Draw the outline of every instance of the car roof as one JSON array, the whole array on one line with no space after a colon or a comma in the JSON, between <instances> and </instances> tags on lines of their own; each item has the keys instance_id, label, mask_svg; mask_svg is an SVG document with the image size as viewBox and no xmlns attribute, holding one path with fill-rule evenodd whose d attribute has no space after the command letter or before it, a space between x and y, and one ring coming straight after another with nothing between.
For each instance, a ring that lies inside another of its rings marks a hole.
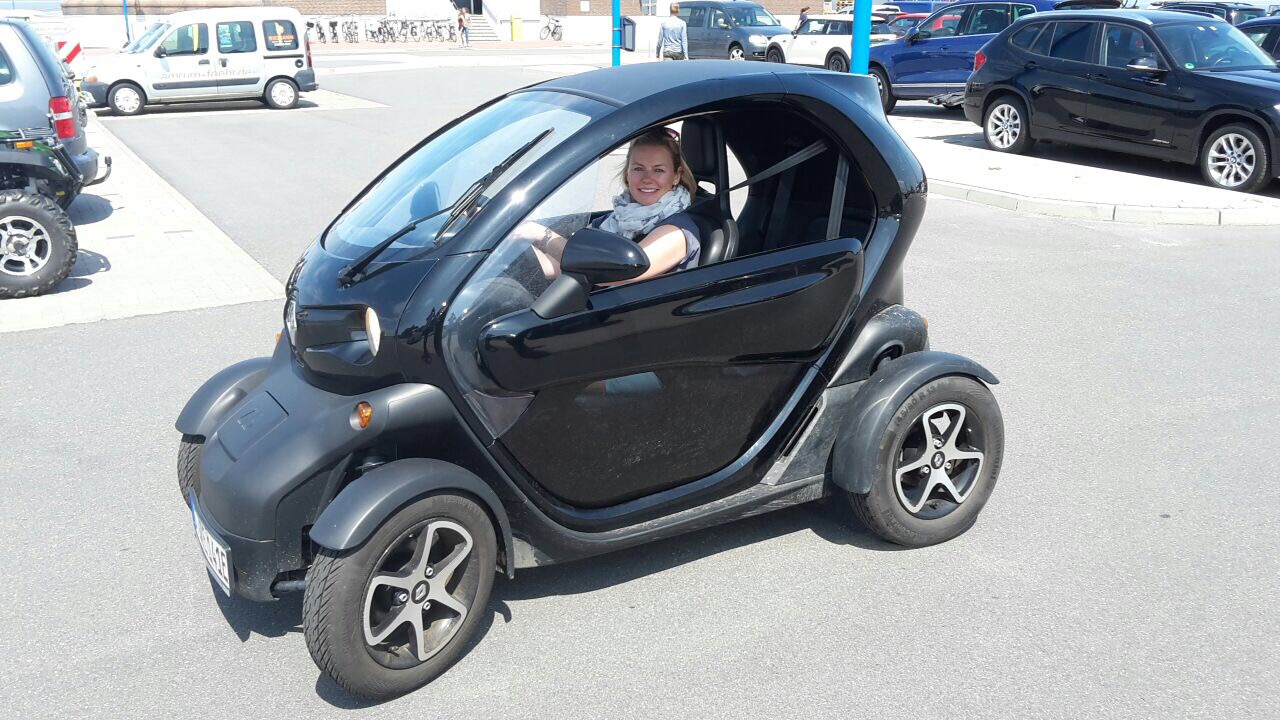
<instances>
[{"instance_id":1,"label":"car roof","mask_svg":"<svg viewBox=\"0 0 1280 720\"><path fill-rule=\"evenodd\" d=\"M727 60L700 60L696 62L676 63L640 63L592 71L561 77L532 86L529 90L555 90L602 100L620 107L672 92L685 87L741 78L759 78L762 88L776 89L776 75L813 73L813 69L794 65L774 63L738 62ZM672 72L672 66L678 66L679 72Z\"/></svg>"},{"instance_id":2,"label":"car roof","mask_svg":"<svg viewBox=\"0 0 1280 720\"><path fill-rule=\"evenodd\" d=\"M1046 21L1078 19L1120 21L1127 20L1150 26L1192 22L1202 22L1206 19L1220 20L1220 18L1206 18L1186 12L1157 10L1062 10L1042 15L1038 13L1026 17L1032 20Z\"/></svg>"},{"instance_id":3,"label":"car roof","mask_svg":"<svg viewBox=\"0 0 1280 720\"><path fill-rule=\"evenodd\" d=\"M1248 3L1236 2L1229 2L1217 0L1172 0L1165 3L1162 7L1189 5L1209 6L1228 9L1251 9L1260 10L1266 13L1266 9Z\"/></svg>"},{"instance_id":4,"label":"car roof","mask_svg":"<svg viewBox=\"0 0 1280 720\"><path fill-rule=\"evenodd\" d=\"M1258 27L1264 27L1280 25L1280 16L1274 15L1255 18L1244 22L1236 27L1243 29Z\"/></svg>"}]
</instances>

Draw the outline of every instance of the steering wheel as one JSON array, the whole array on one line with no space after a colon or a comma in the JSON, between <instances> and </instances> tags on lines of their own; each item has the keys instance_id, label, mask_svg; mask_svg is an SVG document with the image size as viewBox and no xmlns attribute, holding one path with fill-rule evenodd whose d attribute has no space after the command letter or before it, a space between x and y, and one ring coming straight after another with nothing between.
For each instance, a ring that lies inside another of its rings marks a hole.
<instances>
[{"instance_id":1,"label":"steering wheel","mask_svg":"<svg viewBox=\"0 0 1280 720\"><path fill-rule=\"evenodd\" d=\"M1222 51L1211 56L1207 60L1208 67L1216 67L1222 65L1231 65L1230 60L1232 56L1245 53L1238 47L1233 45L1228 47Z\"/></svg>"}]
</instances>

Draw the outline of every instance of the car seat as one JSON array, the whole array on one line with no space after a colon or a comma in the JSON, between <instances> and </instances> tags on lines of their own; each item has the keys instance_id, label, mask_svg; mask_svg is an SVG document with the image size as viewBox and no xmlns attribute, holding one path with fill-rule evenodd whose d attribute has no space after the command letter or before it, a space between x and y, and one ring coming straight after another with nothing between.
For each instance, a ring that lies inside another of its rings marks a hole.
<instances>
[{"instance_id":1,"label":"car seat","mask_svg":"<svg viewBox=\"0 0 1280 720\"><path fill-rule=\"evenodd\" d=\"M698 180L712 183L719 196L715 201L706 201L688 214L698 226L701 246L700 265L706 265L732 258L736 255L739 235L738 226L731 213L729 205L729 193L722 192L729 187L726 148L718 123L709 118L700 117L683 120L681 132L681 147L687 163ZM709 196L704 190L699 189L697 201Z\"/></svg>"}]
</instances>

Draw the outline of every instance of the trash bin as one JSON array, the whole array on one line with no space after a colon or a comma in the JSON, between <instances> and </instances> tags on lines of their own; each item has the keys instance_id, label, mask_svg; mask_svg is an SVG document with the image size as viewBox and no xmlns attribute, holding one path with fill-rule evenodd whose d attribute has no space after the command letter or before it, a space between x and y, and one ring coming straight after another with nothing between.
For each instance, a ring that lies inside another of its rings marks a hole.
<instances>
[{"instance_id":1,"label":"trash bin","mask_svg":"<svg viewBox=\"0 0 1280 720\"><path fill-rule=\"evenodd\" d=\"M511 36L510 40L523 40L523 21L521 17L515 16L511 16L510 18Z\"/></svg>"}]
</instances>

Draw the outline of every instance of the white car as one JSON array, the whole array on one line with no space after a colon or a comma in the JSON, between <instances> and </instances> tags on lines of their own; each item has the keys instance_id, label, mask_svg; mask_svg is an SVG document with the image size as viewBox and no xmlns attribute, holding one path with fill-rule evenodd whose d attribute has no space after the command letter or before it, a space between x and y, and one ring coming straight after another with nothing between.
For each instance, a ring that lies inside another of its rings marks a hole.
<instances>
[{"instance_id":1,"label":"white car","mask_svg":"<svg viewBox=\"0 0 1280 720\"><path fill-rule=\"evenodd\" d=\"M853 16L849 14L825 14L809 16L790 36L782 35L772 38L765 55L768 62L788 63L824 67L835 72L847 72L849 68L849 56L852 39ZM884 17L872 15L872 44L897 39L896 35L884 23Z\"/></svg>"}]
</instances>

